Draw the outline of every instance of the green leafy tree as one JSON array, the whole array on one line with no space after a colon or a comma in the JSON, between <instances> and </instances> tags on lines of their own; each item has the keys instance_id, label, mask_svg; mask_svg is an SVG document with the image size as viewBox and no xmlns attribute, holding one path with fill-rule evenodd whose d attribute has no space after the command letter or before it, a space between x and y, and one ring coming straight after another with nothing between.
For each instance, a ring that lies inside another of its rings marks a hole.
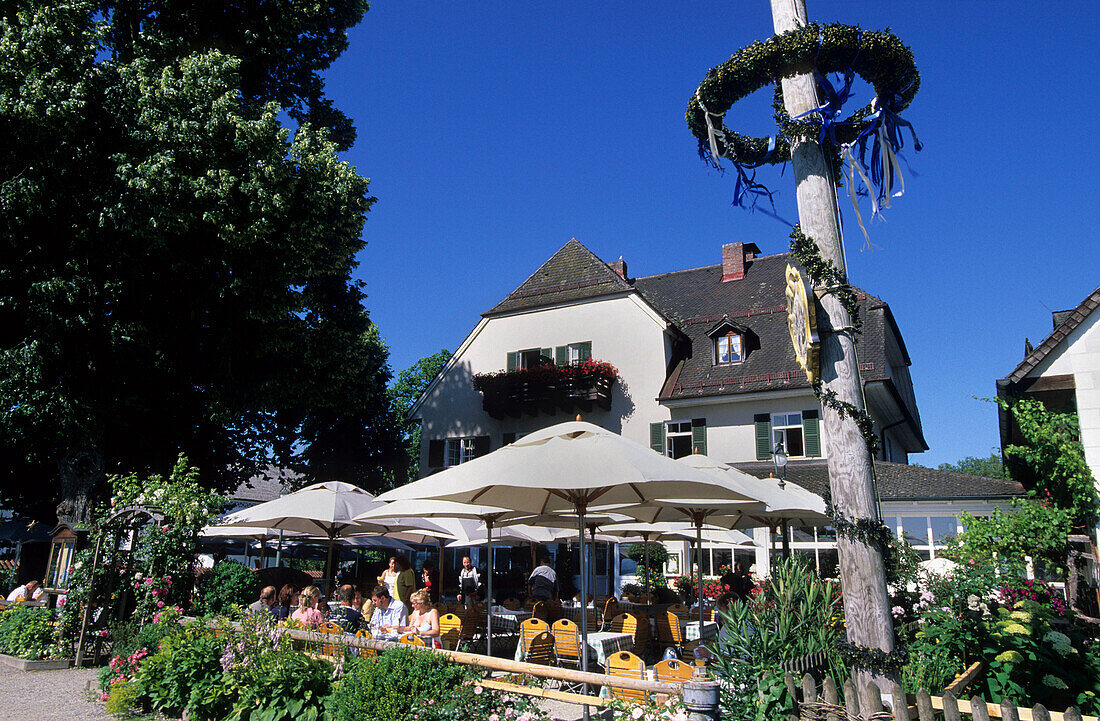
<instances>
[{"instance_id":1,"label":"green leafy tree","mask_svg":"<svg viewBox=\"0 0 1100 721\"><path fill-rule=\"evenodd\" d=\"M419 477L419 470L421 447L421 428L420 423L408 417L408 413L414 403L419 399L452 356L449 350L444 349L418 360L412 366L400 372L389 390L394 418L399 435L399 442L405 451L407 462L406 467L401 469L402 474L395 474L392 485L398 485Z\"/></svg>"},{"instance_id":2,"label":"green leafy tree","mask_svg":"<svg viewBox=\"0 0 1100 721\"><path fill-rule=\"evenodd\" d=\"M1050 568L1065 568L1065 547L1071 524L1071 511L1046 502L1033 499L1014 499L1010 512L995 508L989 517L977 517L964 512L959 515L965 530L960 536L948 539L946 555L964 565L989 564L995 557L997 566L1004 571L1023 577L1026 570L1025 556L1043 560Z\"/></svg>"},{"instance_id":3,"label":"green leafy tree","mask_svg":"<svg viewBox=\"0 0 1100 721\"><path fill-rule=\"evenodd\" d=\"M390 429L387 352L362 305L363 289L352 277L366 213L372 204L367 181L336 154L353 140L352 124L325 98L321 73L347 45L346 30L364 15L364 0L337 0L331 3L243 2L12 0L0 17L0 257L0 491L4 503L43 517L54 504L62 517L83 520L109 474L165 467L182 451L204 470L203 480L219 490L232 488L265 461L305 464L314 474L376 485L398 449ZM284 113L297 123L293 131L280 125Z\"/></svg>"},{"instance_id":4,"label":"green leafy tree","mask_svg":"<svg viewBox=\"0 0 1100 721\"><path fill-rule=\"evenodd\" d=\"M1077 414L1049 411L1039 400L1027 399L1012 401L996 399L1003 408L1011 411L1024 442L1004 448L1012 477L1031 489L1035 495L1071 512L1073 526L1079 528L1093 528L1097 520L1098 498L1095 481L1085 459Z\"/></svg>"},{"instance_id":5,"label":"green leafy tree","mask_svg":"<svg viewBox=\"0 0 1100 721\"><path fill-rule=\"evenodd\" d=\"M992 452L988 457L984 458L972 456L965 457L955 463L943 463L937 466L937 470L950 471L963 474L993 478L1004 478L1006 474L1000 454Z\"/></svg>"}]
</instances>

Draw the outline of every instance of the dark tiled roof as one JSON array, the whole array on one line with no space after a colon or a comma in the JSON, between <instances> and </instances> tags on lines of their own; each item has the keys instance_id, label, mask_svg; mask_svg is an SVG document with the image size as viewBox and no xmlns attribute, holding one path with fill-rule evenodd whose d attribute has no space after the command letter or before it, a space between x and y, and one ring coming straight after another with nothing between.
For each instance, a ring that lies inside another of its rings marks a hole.
<instances>
[{"instance_id":1,"label":"dark tiled roof","mask_svg":"<svg viewBox=\"0 0 1100 721\"><path fill-rule=\"evenodd\" d=\"M749 263L743 279L723 283L721 264L635 279L634 285L644 299L678 327L691 341L690 348L684 347L680 359L662 390L661 399L666 400L809 387L804 373L795 362L787 327L785 288L785 270L788 263L800 268L788 253L756 258ZM864 329L857 346L865 379L886 377L885 342L888 308L883 301L859 290ZM745 342L745 359L741 364L718 366L712 360L712 340L707 334L723 316L751 331Z\"/></svg>"},{"instance_id":2,"label":"dark tiled roof","mask_svg":"<svg viewBox=\"0 0 1100 721\"><path fill-rule=\"evenodd\" d=\"M1072 311L1061 311L1054 317L1063 319L1046 338L1026 356L1024 360L1003 380L1013 383L1019 383L1076 328L1093 312L1100 306L1100 286L1088 296Z\"/></svg>"},{"instance_id":3,"label":"dark tiled roof","mask_svg":"<svg viewBox=\"0 0 1100 721\"><path fill-rule=\"evenodd\" d=\"M878 493L882 500L985 499L1001 500L1024 495L1025 491L1022 485L1012 480L982 477L903 464L875 461ZM787 467L787 479L819 495L829 493L827 461L823 460L810 461L791 461ZM773 471L771 461L732 464L737 468L759 478L767 478Z\"/></svg>"},{"instance_id":4,"label":"dark tiled roof","mask_svg":"<svg viewBox=\"0 0 1100 721\"><path fill-rule=\"evenodd\" d=\"M483 315L487 316L580 300L606 295L630 291L632 286L575 238L569 241L507 297Z\"/></svg>"}]
</instances>

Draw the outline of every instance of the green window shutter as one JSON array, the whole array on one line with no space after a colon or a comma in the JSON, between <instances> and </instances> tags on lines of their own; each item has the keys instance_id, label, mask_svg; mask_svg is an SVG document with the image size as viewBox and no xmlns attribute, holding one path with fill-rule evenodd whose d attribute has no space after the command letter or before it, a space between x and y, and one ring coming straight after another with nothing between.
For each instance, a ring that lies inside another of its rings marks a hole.
<instances>
[{"instance_id":1,"label":"green window shutter","mask_svg":"<svg viewBox=\"0 0 1100 721\"><path fill-rule=\"evenodd\" d=\"M488 454L490 450L490 436L486 435L487 436L479 436L474 438L474 456L479 457Z\"/></svg>"},{"instance_id":2,"label":"green window shutter","mask_svg":"<svg viewBox=\"0 0 1100 721\"><path fill-rule=\"evenodd\" d=\"M554 350L551 348L541 348L540 351L540 356L544 358L548 363L553 364L554 362Z\"/></svg>"},{"instance_id":3,"label":"green window shutter","mask_svg":"<svg viewBox=\"0 0 1100 721\"><path fill-rule=\"evenodd\" d=\"M665 454L665 427L664 423L650 423L650 445L653 450L663 455Z\"/></svg>"},{"instance_id":4,"label":"green window shutter","mask_svg":"<svg viewBox=\"0 0 1100 721\"><path fill-rule=\"evenodd\" d=\"M706 419L692 419L691 423L692 443L692 447L693 453L703 454L707 454Z\"/></svg>"},{"instance_id":5,"label":"green window shutter","mask_svg":"<svg viewBox=\"0 0 1100 721\"><path fill-rule=\"evenodd\" d=\"M579 344L579 359L582 361L591 359L592 355L591 349L592 345L591 341L587 341Z\"/></svg>"},{"instance_id":6,"label":"green window shutter","mask_svg":"<svg viewBox=\"0 0 1100 721\"><path fill-rule=\"evenodd\" d=\"M507 352L507 370L511 371L516 369L518 365L518 352Z\"/></svg>"},{"instance_id":7,"label":"green window shutter","mask_svg":"<svg viewBox=\"0 0 1100 721\"><path fill-rule=\"evenodd\" d=\"M554 354L556 366L566 366L568 362L568 346L559 346L555 348Z\"/></svg>"},{"instance_id":8,"label":"green window shutter","mask_svg":"<svg viewBox=\"0 0 1100 721\"><path fill-rule=\"evenodd\" d=\"M755 414L754 419L757 460L766 460L771 458L772 452L770 414Z\"/></svg>"},{"instance_id":9,"label":"green window shutter","mask_svg":"<svg viewBox=\"0 0 1100 721\"><path fill-rule=\"evenodd\" d=\"M429 441L428 458L428 464L429 468L441 468L444 464L444 457L445 441L441 439L433 439Z\"/></svg>"},{"instance_id":10,"label":"green window shutter","mask_svg":"<svg viewBox=\"0 0 1100 721\"><path fill-rule=\"evenodd\" d=\"M807 457L821 457L820 427L819 414L818 410L807 410L803 412L803 422L805 453Z\"/></svg>"}]
</instances>

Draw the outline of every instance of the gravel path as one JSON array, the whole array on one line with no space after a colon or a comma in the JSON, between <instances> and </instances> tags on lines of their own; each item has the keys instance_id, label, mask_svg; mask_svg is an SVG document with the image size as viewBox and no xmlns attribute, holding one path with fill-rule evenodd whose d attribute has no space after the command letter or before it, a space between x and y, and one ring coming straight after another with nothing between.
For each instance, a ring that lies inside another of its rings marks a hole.
<instances>
[{"instance_id":1,"label":"gravel path","mask_svg":"<svg viewBox=\"0 0 1100 721\"><path fill-rule=\"evenodd\" d=\"M4 668L0 670L0 713L5 717L22 717L40 720L91 721L107 721L113 718L105 712L102 704L92 702L86 690L88 682L96 679L98 669L79 669L27 672Z\"/></svg>"}]
</instances>

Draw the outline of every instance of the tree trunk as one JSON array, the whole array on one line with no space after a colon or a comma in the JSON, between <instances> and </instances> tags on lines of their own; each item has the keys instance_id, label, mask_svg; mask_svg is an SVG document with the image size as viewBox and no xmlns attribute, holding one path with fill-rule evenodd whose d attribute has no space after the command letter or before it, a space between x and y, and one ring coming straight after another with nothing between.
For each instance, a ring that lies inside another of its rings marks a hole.
<instances>
[{"instance_id":1,"label":"tree trunk","mask_svg":"<svg viewBox=\"0 0 1100 721\"><path fill-rule=\"evenodd\" d=\"M100 450L88 444L83 447L65 454L58 462L61 491L61 497L57 509L59 521L71 524L81 524L89 520L96 490L105 479L103 456Z\"/></svg>"},{"instance_id":2,"label":"tree trunk","mask_svg":"<svg viewBox=\"0 0 1100 721\"><path fill-rule=\"evenodd\" d=\"M848 641L860 647L890 652L896 648L882 555L877 548L858 539L837 534ZM852 521L862 518L879 519L873 481L873 461L860 431L851 418L842 418L832 407L822 404L832 500L837 513ZM792 157L800 222L803 233L814 241L823 258L846 272L839 226L833 175L815 138L792 142ZM821 341L821 378L825 389L836 394L836 399L863 410L864 406L849 312L833 293L826 293L821 299L822 315L817 319ZM819 105L815 83L809 65L800 74L782 81L785 108L792 117L809 111ZM805 0L770 0L776 34L803 26L807 21ZM881 703L872 682L889 693L895 681L869 669L857 667L855 677L863 708L878 711Z\"/></svg>"}]
</instances>

